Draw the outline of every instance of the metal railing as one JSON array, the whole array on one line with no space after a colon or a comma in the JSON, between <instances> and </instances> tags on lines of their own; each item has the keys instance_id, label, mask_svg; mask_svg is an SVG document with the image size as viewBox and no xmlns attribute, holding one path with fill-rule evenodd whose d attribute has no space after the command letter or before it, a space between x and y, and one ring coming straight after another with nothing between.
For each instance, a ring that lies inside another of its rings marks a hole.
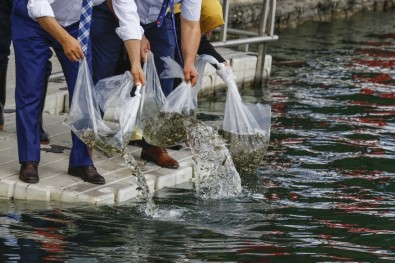
<instances>
[{"instance_id":1,"label":"metal railing","mask_svg":"<svg viewBox=\"0 0 395 263\"><path fill-rule=\"evenodd\" d=\"M278 36L274 34L275 20L276 4L276 0L263 0L261 11L261 19L257 33L240 29L228 28L229 18L230 0L223 0L223 14L225 23L221 30L220 37L220 41L214 42L212 43L214 47L228 47L242 45L246 45L245 51L248 51L248 44L258 44L258 52L256 69L255 78L255 82L261 83L264 77L265 70L264 66L268 43L278 40ZM241 38L237 39L227 40L228 34L238 35Z\"/></svg>"}]
</instances>

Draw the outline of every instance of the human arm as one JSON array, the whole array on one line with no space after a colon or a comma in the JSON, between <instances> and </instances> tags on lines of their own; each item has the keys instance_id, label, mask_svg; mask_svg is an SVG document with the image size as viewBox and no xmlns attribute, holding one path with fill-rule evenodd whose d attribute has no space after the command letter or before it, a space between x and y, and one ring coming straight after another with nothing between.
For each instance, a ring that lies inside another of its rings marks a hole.
<instances>
[{"instance_id":1,"label":"human arm","mask_svg":"<svg viewBox=\"0 0 395 263\"><path fill-rule=\"evenodd\" d=\"M185 81L190 81L192 86L193 86L197 83L198 75L197 71L194 65L195 60L200 41L200 27L198 21L194 21L188 20L181 15L181 41L182 53L184 61L184 67L183 69Z\"/></svg>"},{"instance_id":2,"label":"human arm","mask_svg":"<svg viewBox=\"0 0 395 263\"><path fill-rule=\"evenodd\" d=\"M133 76L134 84L136 85L140 85L138 84L144 85L145 83L145 78L144 73L141 67L140 52L140 41L131 39L132 40L128 40L124 41L124 44L128 54L131 65L131 75Z\"/></svg>"},{"instance_id":3,"label":"human arm","mask_svg":"<svg viewBox=\"0 0 395 263\"><path fill-rule=\"evenodd\" d=\"M149 53L151 49L150 47L150 43L147 38L143 35L141 42L141 48L140 52L141 60L144 62L146 62L147 57L147 53Z\"/></svg>"},{"instance_id":4,"label":"human arm","mask_svg":"<svg viewBox=\"0 0 395 263\"><path fill-rule=\"evenodd\" d=\"M116 32L123 41L131 64L131 73L133 77L135 85L139 84L145 85L145 80L143 71L141 67L140 50L141 41L143 33L144 32L140 25L140 21L137 12L137 8L134 0L107 0L108 5L113 12L117 18L119 22L119 26L116 30Z\"/></svg>"},{"instance_id":5,"label":"human arm","mask_svg":"<svg viewBox=\"0 0 395 263\"><path fill-rule=\"evenodd\" d=\"M46 31L60 43L63 49L64 53L70 60L75 62L80 60L84 58L84 54L82 50L81 46L77 39L73 37L58 23L54 17L50 16L46 16L42 17L37 17L36 20L43 28Z\"/></svg>"},{"instance_id":6,"label":"human arm","mask_svg":"<svg viewBox=\"0 0 395 263\"><path fill-rule=\"evenodd\" d=\"M181 49L184 61L184 68L183 68L185 80L190 81L193 87L197 83L198 75L194 63L199 45L201 36L199 20L200 20L201 4L201 0L184 0L181 5L181 14L180 18L181 30Z\"/></svg>"},{"instance_id":7,"label":"human arm","mask_svg":"<svg viewBox=\"0 0 395 263\"><path fill-rule=\"evenodd\" d=\"M213 57L220 63L226 63L226 60L218 53L214 47L210 42L206 35L202 35L200 43L198 50L198 54L201 55L201 54L205 54L209 55Z\"/></svg>"}]
</instances>

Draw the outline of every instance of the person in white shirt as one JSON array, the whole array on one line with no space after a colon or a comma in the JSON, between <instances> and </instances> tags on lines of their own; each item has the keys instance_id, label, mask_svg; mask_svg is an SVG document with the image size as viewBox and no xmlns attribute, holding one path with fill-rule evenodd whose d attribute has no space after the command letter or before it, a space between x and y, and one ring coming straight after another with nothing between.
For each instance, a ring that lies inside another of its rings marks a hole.
<instances>
[{"instance_id":1,"label":"person in white shirt","mask_svg":"<svg viewBox=\"0 0 395 263\"><path fill-rule=\"evenodd\" d=\"M78 0L14 0L12 19L12 39L15 53L16 67L16 90L15 94L18 149L19 161L21 165L19 176L20 180L27 183L35 183L39 182L38 167L40 160L39 127L39 108L40 100L43 95L43 87L46 63L48 59L48 49L52 47L60 62L68 87L70 101L72 97L79 67L78 61L85 57L80 44L77 40L82 1ZM105 184L105 179L96 170L87 147L73 132L72 139L73 144L70 155L68 174L79 177L88 182L96 184ZM134 35L127 30L124 26L116 30L120 37L124 40L131 57L135 60L140 59L140 41L134 39ZM144 75L141 67L134 71L134 81L144 83ZM128 10L130 1L122 0L113 0L123 5L122 10ZM128 15L133 16L133 9L118 15L126 22ZM88 46L87 59L89 66L91 61L91 55L90 46ZM93 5L98 5L105 0L93 0Z\"/></svg>"},{"instance_id":2,"label":"person in white shirt","mask_svg":"<svg viewBox=\"0 0 395 263\"><path fill-rule=\"evenodd\" d=\"M140 0L135 1L141 25L144 29L144 35L142 38L141 56L143 60L146 52L150 50L154 53L156 68L159 76L164 71L164 63L161 57L169 57L173 58L176 47L176 38L175 29L170 12L165 13L163 23L160 27L157 23L159 17L161 8L163 3L169 0ZM96 81L114 75L121 55L122 47L121 43L116 43L116 36L112 33L113 29L118 23L117 19L113 16L112 11L116 8L111 6L111 1L107 1L109 6L102 4L95 7L92 20L92 31L91 31L93 42L92 46L94 58L93 79ZM201 5L201 0L183 0L181 6L181 33L182 51L184 75L186 81L190 81L193 87L196 84L198 76L194 63L200 41L200 25L199 25ZM170 156L165 148L154 146L147 143L143 137L142 144L141 158L145 160L153 162L160 166L175 169L179 167L178 162ZM171 93L173 89L173 79L160 79L162 89L165 96ZM175 4L181 0L175 0Z\"/></svg>"},{"instance_id":3,"label":"person in white shirt","mask_svg":"<svg viewBox=\"0 0 395 263\"><path fill-rule=\"evenodd\" d=\"M172 59L176 48L176 40L175 29L170 12L166 13L162 26L158 27L157 24L158 16L164 0L144 0L136 2L141 23L145 31L145 36L142 41L142 51L151 50L155 57L155 61L159 76L164 69L164 63L160 57L170 56ZM184 76L186 81L191 81L192 87L196 83L198 76L194 64L201 36L199 20L201 12L201 0L175 0L174 4L181 2L181 41L183 45L181 52L183 59ZM173 86L169 84L173 81L170 79L162 79L161 82L163 91L166 97L173 89Z\"/></svg>"},{"instance_id":4,"label":"person in white shirt","mask_svg":"<svg viewBox=\"0 0 395 263\"><path fill-rule=\"evenodd\" d=\"M142 41L142 57L147 50L151 50L154 55L156 68L159 76L165 68L162 57L169 57L174 58L175 53L180 55L179 61L183 61L184 78L194 86L197 82L198 74L194 65L195 60L200 41L201 32L199 23L201 10L201 0L175 0L174 3L181 3L181 36L182 50L177 50L180 52L175 52L178 48L176 43L177 39L174 19L171 12L167 12L164 16L163 23L160 27L157 26L163 1L150 0L136 1L141 23L145 31L145 37ZM141 158L148 161L151 161L161 166L169 168L179 168L178 162L170 156L165 148L150 145L143 139L142 147ZM166 97L173 91L174 79L160 79L162 90Z\"/></svg>"}]
</instances>

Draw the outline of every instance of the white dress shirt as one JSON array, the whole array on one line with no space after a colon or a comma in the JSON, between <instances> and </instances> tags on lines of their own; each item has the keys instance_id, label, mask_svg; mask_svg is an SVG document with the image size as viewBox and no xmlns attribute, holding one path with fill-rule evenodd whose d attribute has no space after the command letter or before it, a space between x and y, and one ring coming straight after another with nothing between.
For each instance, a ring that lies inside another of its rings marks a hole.
<instances>
[{"instance_id":1,"label":"white dress shirt","mask_svg":"<svg viewBox=\"0 0 395 263\"><path fill-rule=\"evenodd\" d=\"M156 21L160 12L161 7L163 3L163 0L136 0L137 7L138 13L140 20L143 24L148 24ZM192 21L200 21L201 3L202 0L182 0L181 6L181 16L186 19ZM175 0L175 3L179 3L181 0Z\"/></svg>"},{"instance_id":2,"label":"white dress shirt","mask_svg":"<svg viewBox=\"0 0 395 263\"><path fill-rule=\"evenodd\" d=\"M81 13L82 0L28 0L28 14L34 19L47 16L55 17L56 20L64 27L68 26L79 21ZM143 33L143 29L140 26L139 18L137 12L137 7L134 0L113 0L113 5L114 11L119 20L119 26L116 31L119 37L124 41L130 39L141 39ZM93 0L93 5L99 5L106 0Z\"/></svg>"}]
</instances>

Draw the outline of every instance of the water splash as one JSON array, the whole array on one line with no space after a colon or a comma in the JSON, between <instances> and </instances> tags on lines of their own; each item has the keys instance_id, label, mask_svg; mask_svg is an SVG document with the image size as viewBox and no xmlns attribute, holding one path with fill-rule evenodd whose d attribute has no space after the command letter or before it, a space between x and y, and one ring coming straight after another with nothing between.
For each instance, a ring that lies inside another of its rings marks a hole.
<instances>
[{"instance_id":1,"label":"water splash","mask_svg":"<svg viewBox=\"0 0 395 263\"><path fill-rule=\"evenodd\" d=\"M196 179L196 191L198 196L205 198L213 198L234 197L240 195L242 190L240 176L235 167L228 149L225 144L225 141L218 135L216 130L203 122L192 118L190 118L186 123L189 144L193 154L194 172Z\"/></svg>"},{"instance_id":2,"label":"water splash","mask_svg":"<svg viewBox=\"0 0 395 263\"><path fill-rule=\"evenodd\" d=\"M152 198L152 194L149 191L148 185L146 180L135 160L132 155L129 151L125 150L122 156L123 157L128 168L132 171L133 177L134 179L135 177L135 182L141 189L141 190L143 197L146 201L146 205L145 212L147 216L153 217L157 211L157 207L155 203Z\"/></svg>"},{"instance_id":3,"label":"water splash","mask_svg":"<svg viewBox=\"0 0 395 263\"><path fill-rule=\"evenodd\" d=\"M193 112L190 114L183 114L175 112L167 113L159 112L157 115L150 119L150 123L143 128L144 137L148 142L155 145L166 146L174 144L187 140L191 149L193 156L193 168L196 180L196 191L198 196L205 198L218 198L238 196L241 192L241 182L239 174L234 165L231 154L225 144L225 141L218 134L216 130L205 123L195 118Z\"/></svg>"},{"instance_id":4,"label":"water splash","mask_svg":"<svg viewBox=\"0 0 395 263\"><path fill-rule=\"evenodd\" d=\"M114 154L121 156L124 160L126 165L130 169L134 179L134 181L137 185L146 201L146 207L144 210L147 216L153 217L157 210L157 207L155 203L152 198L152 195L149 190L145 177L142 172L140 168L130 152L125 145L127 145L126 142L122 145L116 144L116 146L108 139L113 137L95 136L93 130L86 130L79 133L78 135L81 140L90 147L94 148L93 147L108 157L112 157Z\"/></svg>"}]
</instances>

